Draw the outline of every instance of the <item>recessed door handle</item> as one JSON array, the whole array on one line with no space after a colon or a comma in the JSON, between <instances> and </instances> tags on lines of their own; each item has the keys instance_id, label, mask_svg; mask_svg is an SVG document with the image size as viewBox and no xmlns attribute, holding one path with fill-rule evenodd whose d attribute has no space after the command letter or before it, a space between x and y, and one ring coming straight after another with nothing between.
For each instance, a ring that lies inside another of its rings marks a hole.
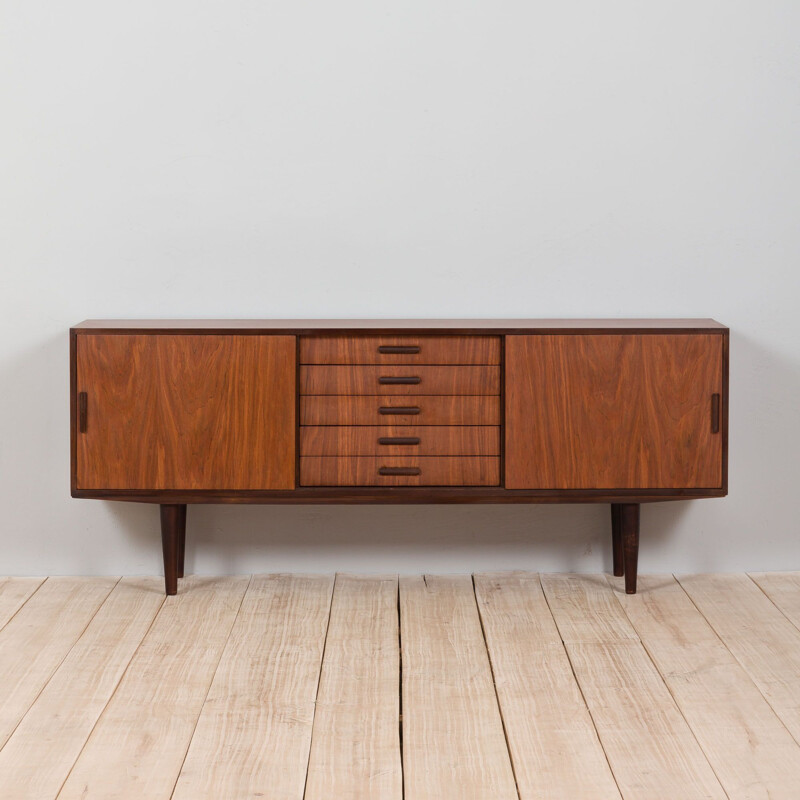
<instances>
[{"instance_id":1,"label":"recessed door handle","mask_svg":"<svg viewBox=\"0 0 800 800\"><path fill-rule=\"evenodd\" d=\"M420 445L420 437L410 437L396 436L394 437L379 437L378 442L381 445Z\"/></svg>"},{"instance_id":2,"label":"recessed door handle","mask_svg":"<svg viewBox=\"0 0 800 800\"><path fill-rule=\"evenodd\" d=\"M379 414L384 415L418 415L421 411L420 407L416 406L395 406L391 407L378 407Z\"/></svg>"},{"instance_id":3,"label":"recessed door handle","mask_svg":"<svg viewBox=\"0 0 800 800\"><path fill-rule=\"evenodd\" d=\"M88 397L87 392L79 392L78 397L78 427L80 433L85 433L87 430L88 402Z\"/></svg>"},{"instance_id":4,"label":"recessed door handle","mask_svg":"<svg viewBox=\"0 0 800 800\"><path fill-rule=\"evenodd\" d=\"M378 346L378 352L382 354L419 354L421 349L420 346L388 345Z\"/></svg>"},{"instance_id":5,"label":"recessed door handle","mask_svg":"<svg viewBox=\"0 0 800 800\"><path fill-rule=\"evenodd\" d=\"M421 384L421 378L416 376L410 376L406 377L402 376L381 376L379 379L379 383L385 385Z\"/></svg>"},{"instance_id":6,"label":"recessed door handle","mask_svg":"<svg viewBox=\"0 0 800 800\"><path fill-rule=\"evenodd\" d=\"M721 397L719 393L713 393L711 400L711 429L713 435L720 432L720 425Z\"/></svg>"},{"instance_id":7,"label":"recessed door handle","mask_svg":"<svg viewBox=\"0 0 800 800\"><path fill-rule=\"evenodd\" d=\"M421 474L421 469L417 467L380 467L378 471L381 476L416 476Z\"/></svg>"}]
</instances>

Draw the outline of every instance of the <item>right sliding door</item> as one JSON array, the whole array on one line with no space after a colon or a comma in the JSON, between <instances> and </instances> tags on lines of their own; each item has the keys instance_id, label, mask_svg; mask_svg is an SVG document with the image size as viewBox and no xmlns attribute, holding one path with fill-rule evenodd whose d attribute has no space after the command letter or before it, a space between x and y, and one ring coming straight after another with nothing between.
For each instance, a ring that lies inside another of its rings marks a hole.
<instances>
[{"instance_id":1,"label":"right sliding door","mask_svg":"<svg viewBox=\"0 0 800 800\"><path fill-rule=\"evenodd\" d=\"M505 355L505 488L510 489L646 489L719 488L722 483L722 440L723 334L609 334L507 335Z\"/></svg>"}]
</instances>

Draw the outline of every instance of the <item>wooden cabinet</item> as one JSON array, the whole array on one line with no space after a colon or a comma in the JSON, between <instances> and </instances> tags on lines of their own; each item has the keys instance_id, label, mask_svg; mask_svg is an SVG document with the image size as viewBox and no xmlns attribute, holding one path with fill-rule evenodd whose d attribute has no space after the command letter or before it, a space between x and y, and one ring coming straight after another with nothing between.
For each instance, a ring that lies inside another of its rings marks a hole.
<instances>
[{"instance_id":1,"label":"wooden cabinet","mask_svg":"<svg viewBox=\"0 0 800 800\"><path fill-rule=\"evenodd\" d=\"M728 329L712 320L355 320L155 321L87 321L71 330L71 476L73 496L160 504L167 593L173 594L182 575L187 504L218 502L295 503L486 503L597 502L610 503L614 572L625 575L627 591L635 591L640 503L720 496L727 494Z\"/></svg>"},{"instance_id":2,"label":"wooden cabinet","mask_svg":"<svg viewBox=\"0 0 800 800\"><path fill-rule=\"evenodd\" d=\"M506 489L610 489L722 488L722 437L718 417L723 381L723 337L709 334L658 334L616 335L567 335L508 336L506 342Z\"/></svg>"}]
</instances>

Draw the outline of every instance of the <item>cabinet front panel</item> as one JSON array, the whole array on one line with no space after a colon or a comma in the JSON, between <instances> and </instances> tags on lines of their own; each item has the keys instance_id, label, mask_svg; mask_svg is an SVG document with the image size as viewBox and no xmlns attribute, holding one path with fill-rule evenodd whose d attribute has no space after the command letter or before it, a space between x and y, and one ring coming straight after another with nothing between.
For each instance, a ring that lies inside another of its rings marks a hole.
<instances>
[{"instance_id":1,"label":"cabinet front panel","mask_svg":"<svg viewBox=\"0 0 800 800\"><path fill-rule=\"evenodd\" d=\"M499 396L449 396L439 395L410 397L396 396L352 396L319 395L300 397L300 412L302 425L449 425L500 425L502 416Z\"/></svg>"},{"instance_id":2,"label":"cabinet front panel","mask_svg":"<svg viewBox=\"0 0 800 800\"><path fill-rule=\"evenodd\" d=\"M227 490L292 489L295 484L295 337L275 335L86 335L77 336L77 391L86 395L85 431L76 431L77 464L76 485L79 489Z\"/></svg>"},{"instance_id":3,"label":"cabinet front panel","mask_svg":"<svg viewBox=\"0 0 800 800\"><path fill-rule=\"evenodd\" d=\"M412 426L303 426L300 430L300 456L363 456L382 455L455 456L500 456L500 426Z\"/></svg>"},{"instance_id":4,"label":"cabinet front panel","mask_svg":"<svg viewBox=\"0 0 800 800\"><path fill-rule=\"evenodd\" d=\"M723 392L723 335L714 334L596 335L515 335L506 337L505 485L507 489L647 489L714 488L722 485L722 431L714 422L719 413L714 396Z\"/></svg>"},{"instance_id":5,"label":"cabinet front panel","mask_svg":"<svg viewBox=\"0 0 800 800\"><path fill-rule=\"evenodd\" d=\"M397 366L393 365L379 366L372 365L332 366L315 365L300 367L300 392L305 395L360 395L389 394L414 395L496 395L500 393L500 366Z\"/></svg>"},{"instance_id":6,"label":"cabinet front panel","mask_svg":"<svg viewBox=\"0 0 800 800\"><path fill-rule=\"evenodd\" d=\"M341 335L303 336L300 340L300 360L302 364L460 364L477 364L500 365L500 336L440 336L408 334L400 336L387 334L383 336Z\"/></svg>"}]
</instances>

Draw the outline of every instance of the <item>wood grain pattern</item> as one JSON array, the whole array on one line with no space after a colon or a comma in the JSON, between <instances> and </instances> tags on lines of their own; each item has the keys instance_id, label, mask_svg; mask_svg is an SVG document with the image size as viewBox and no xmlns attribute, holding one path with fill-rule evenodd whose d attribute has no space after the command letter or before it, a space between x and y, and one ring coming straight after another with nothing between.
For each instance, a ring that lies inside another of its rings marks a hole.
<instances>
[{"instance_id":1,"label":"wood grain pattern","mask_svg":"<svg viewBox=\"0 0 800 800\"><path fill-rule=\"evenodd\" d=\"M117 578L78 578L50 577L19 610L0 632L0 748L4 745L31 705L80 636L117 582Z\"/></svg>"},{"instance_id":2,"label":"wood grain pattern","mask_svg":"<svg viewBox=\"0 0 800 800\"><path fill-rule=\"evenodd\" d=\"M395 335L375 336L341 336L305 336L300 339L300 363L305 364L465 364L479 364L500 365L501 344L499 336L399 336ZM379 348L387 346L417 347L420 352L395 354L379 352Z\"/></svg>"},{"instance_id":3,"label":"wood grain pattern","mask_svg":"<svg viewBox=\"0 0 800 800\"><path fill-rule=\"evenodd\" d=\"M500 368L496 366L465 366L339 365L335 366L312 365L300 367L300 393L308 395L496 395L500 393ZM407 384L382 384L379 379L384 378L419 379L419 383Z\"/></svg>"},{"instance_id":4,"label":"wood grain pattern","mask_svg":"<svg viewBox=\"0 0 800 800\"><path fill-rule=\"evenodd\" d=\"M796 627L800 629L800 572L770 572L768 573L750 573L749 576L775 605Z\"/></svg>"},{"instance_id":5,"label":"wood grain pattern","mask_svg":"<svg viewBox=\"0 0 800 800\"><path fill-rule=\"evenodd\" d=\"M173 795L174 800L268 797L272 800L303 800L315 704L334 579L329 576L272 575L253 578L218 668Z\"/></svg>"},{"instance_id":6,"label":"wood grain pattern","mask_svg":"<svg viewBox=\"0 0 800 800\"><path fill-rule=\"evenodd\" d=\"M752 681L672 576L649 576L642 579L638 596L628 596L619 590L617 597L703 750L730 800L778 799L795 800L800 782L800 748L767 703Z\"/></svg>"},{"instance_id":7,"label":"wood grain pattern","mask_svg":"<svg viewBox=\"0 0 800 800\"><path fill-rule=\"evenodd\" d=\"M43 578L25 577L6 577L0 579L0 629L2 629L36 591L40 587L44 580Z\"/></svg>"},{"instance_id":8,"label":"wood grain pattern","mask_svg":"<svg viewBox=\"0 0 800 800\"><path fill-rule=\"evenodd\" d=\"M93 730L59 795L59 800L169 800L171 796L210 685L248 583L248 578L207 579L192 576L185 580L180 594L166 599L147 636L131 660L129 667Z\"/></svg>"},{"instance_id":9,"label":"wood grain pattern","mask_svg":"<svg viewBox=\"0 0 800 800\"><path fill-rule=\"evenodd\" d=\"M164 600L160 580L153 578L123 578L115 587L0 752L0 794L15 800L37 800L55 798L99 717L113 693L135 650L142 640Z\"/></svg>"},{"instance_id":10,"label":"wood grain pattern","mask_svg":"<svg viewBox=\"0 0 800 800\"><path fill-rule=\"evenodd\" d=\"M563 489L715 487L722 486L722 436L711 432L711 394L723 392L722 337L712 334L683 335L656 334L652 335L571 335L509 336L506 340L506 487Z\"/></svg>"},{"instance_id":11,"label":"wood grain pattern","mask_svg":"<svg viewBox=\"0 0 800 800\"><path fill-rule=\"evenodd\" d=\"M399 697L400 669L397 577L337 576L316 706L305 800L402 800L402 774L400 752L400 718Z\"/></svg>"},{"instance_id":12,"label":"wood grain pattern","mask_svg":"<svg viewBox=\"0 0 800 800\"><path fill-rule=\"evenodd\" d=\"M77 338L77 389L88 394L87 433L77 433L77 488L121 489L290 489L294 487L295 397L295 338L290 336L153 335L84 335Z\"/></svg>"},{"instance_id":13,"label":"wood grain pattern","mask_svg":"<svg viewBox=\"0 0 800 800\"><path fill-rule=\"evenodd\" d=\"M388 456L384 457L300 457L300 482L302 486L485 486L499 484L500 459L496 457L456 456L451 457ZM380 475L381 468L404 468L419 469L419 475Z\"/></svg>"},{"instance_id":14,"label":"wood grain pattern","mask_svg":"<svg viewBox=\"0 0 800 800\"><path fill-rule=\"evenodd\" d=\"M389 422L394 425L500 425L502 417L499 397L487 396L428 396L409 399L401 396L376 395L372 396L305 396L300 398L301 425L383 425ZM419 414L394 414L390 416L379 414L380 407L405 407L409 406L419 407Z\"/></svg>"},{"instance_id":15,"label":"wood grain pattern","mask_svg":"<svg viewBox=\"0 0 800 800\"><path fill-rule=\"evenodd\" d=\"M726 795L681 713L605 580L596 576L542 575L543 588L618 786L623 797L651 800L692 800L725 799ZM599 623L594 630L592 624L596 619Z\"/></svg>"},{"instance_id":16,"label":"wood grain pattern","mask_svg":"<svg viewBox=\"0 0 800 800\"><path fill-rule=\"evenodd\" d=\"M491 662L505 729L521 800L619 800L620 796L587 708L573 676L566 652L542 592L538 576L525 573L497 573L474 575L475 591Z\"/></svg>"},{"instance_id":17,"label":"wood grain pattern","mask_svg":"<svg viewBox=\"0 0 800 800\"><path fill-rule=\"evenodd\" d=\"M681 585L733 655L752 679L774 711L791 733L796 741L800 742L800 632L747 575L703 575L677 576Z\"/></svg>"},{"instance_id":18,"label":"wood grain pattern","mask_svg":"<svg viewBox=\"0 0 800 800\"><path fill-rule=\"evenodd\" d=\"M387 456L402 455L435 456L496 456L500 455L500 426L391 426L307 426L300 429L300 456ZM379 442L406 439L418 439L418 444L396 444Z\"/></svg>"},{"instance_id":19,"label":"wood grain pattern","mask_svg":"<svg viewBox=\"0 0 800 800\"><path fill-rule=\"evenodd\" d=\"M400 578L400 608L402 657L404 798L410 800L517 800L517 793L470 576L434 577Z\"/></svg>"}]
</instances>

